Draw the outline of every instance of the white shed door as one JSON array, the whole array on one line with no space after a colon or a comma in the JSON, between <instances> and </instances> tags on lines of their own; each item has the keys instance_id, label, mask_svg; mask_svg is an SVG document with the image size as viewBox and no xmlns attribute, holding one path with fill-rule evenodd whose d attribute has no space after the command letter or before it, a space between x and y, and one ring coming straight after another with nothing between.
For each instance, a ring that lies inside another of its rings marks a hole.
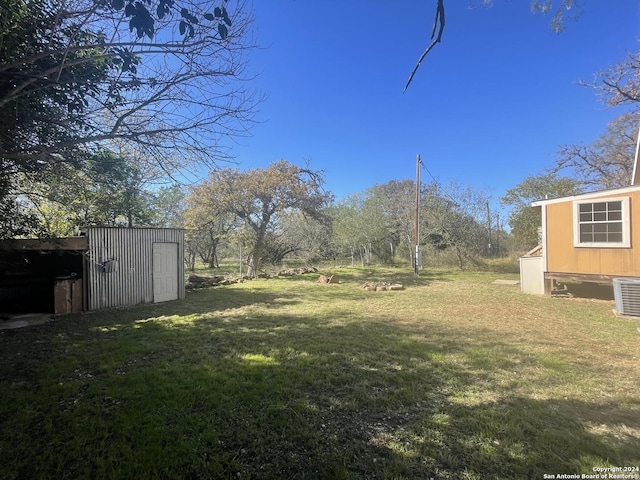
<instances>
[{"instance_id":1,"label":"white shed door","mask_svg":"<svg viewBox=\"0 0 640 480\"><path fill-rule=\"evenodd\" d=\"M153 280L154 302L161 302L178 299L178 243L153 243Z\"/></svg>"}]
</instances>

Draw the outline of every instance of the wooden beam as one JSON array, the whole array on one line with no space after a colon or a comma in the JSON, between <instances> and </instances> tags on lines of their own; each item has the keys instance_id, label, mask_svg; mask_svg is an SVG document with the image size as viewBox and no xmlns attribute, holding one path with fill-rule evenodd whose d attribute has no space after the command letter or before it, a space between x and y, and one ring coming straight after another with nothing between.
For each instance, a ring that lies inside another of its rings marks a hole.
<instances>
[{"instance_id":1,"label":"wooden beam","mask_svg":"<svg viewBox=\"0 0 640 480\"><path fill-rule=\"evenodd\" d=\"M544 282L544 294L547 295L551 295L554 285L554 280L549 278L545 277Z\"/></svg>"},{"instance_id":2,"label":"wooden beam","mask_svg":"<svg viewBox=\"0 0 640 480\"><path fill-rule=\"evenodd\" d=\"M88 246L87 237L80 236L78 237L52 238L50 239L12 239L0 241L0 250L37 251L54 251L58 250L62 251L67 250L82 251L87 250Z\"/></svg>"},{"instance_id":3,"label":"wooden beam","mask_svg":"<svg viewBox=\"0 0 640 480\"><path fill-rule=\"evenodd\" d=\"M587 274L586 274L555 272L545 272L544 275L545 280L555 280L573 282L581 282L605 284L612 284L613 278L624 278L624 276L618 275Z\"/></svg>"}]
</instances>

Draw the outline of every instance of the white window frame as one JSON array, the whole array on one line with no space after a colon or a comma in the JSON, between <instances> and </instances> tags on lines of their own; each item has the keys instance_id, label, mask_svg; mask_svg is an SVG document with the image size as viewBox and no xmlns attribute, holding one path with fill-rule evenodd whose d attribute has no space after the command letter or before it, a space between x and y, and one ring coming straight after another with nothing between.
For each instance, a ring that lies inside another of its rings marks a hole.
<instances>
[{"instance_id":1,"label":"white window frame","mask_svg":"<svg viewBox=\"0 0 640 480\"><path fill-rule=\"evenodd\" d=\"M582 200L577 200L573 202L573 239L574 247L583 248L630 248L630 201L629 197L609 197L607 198L594 198ZM611 202L621 202L622 226L622 242L580 242L580 238L579 217L580 219L579 209L580 205Z\"/></svg>"}]
</instances>

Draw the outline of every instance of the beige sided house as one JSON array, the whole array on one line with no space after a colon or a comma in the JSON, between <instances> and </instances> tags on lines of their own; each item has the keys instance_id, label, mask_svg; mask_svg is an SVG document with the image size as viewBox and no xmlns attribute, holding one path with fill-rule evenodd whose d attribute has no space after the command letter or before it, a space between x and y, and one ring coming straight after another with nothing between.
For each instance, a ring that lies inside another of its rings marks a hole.
<instances>
[{"instance_id":1,"label":"beige sided house","mask_svg":"<svg viewBox=\"0 0 640 480\"><path fill-rule=\"evenodd\" d=\"M614 278L640 283L635 277L640 277L640 172L638 168L638 152L636 157L630 186L572 196L533 202L532 207L540 209L542 216L542 245L540 261L541 275L534 273L533 277L538 277L540 291L533 291L529 293L550 293L554 281L589 282L612 284ZM527 275L535 270L520 262Z\"/></svg>"}]
</instances>

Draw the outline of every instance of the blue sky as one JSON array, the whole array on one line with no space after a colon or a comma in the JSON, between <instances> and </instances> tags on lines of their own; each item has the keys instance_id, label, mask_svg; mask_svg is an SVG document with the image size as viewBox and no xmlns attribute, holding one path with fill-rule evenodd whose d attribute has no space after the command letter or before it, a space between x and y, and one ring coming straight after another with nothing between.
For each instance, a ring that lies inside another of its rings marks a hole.
<instances>
[{"instance_id":1,"label":"blue sky","mask_svg":"<svg viewBox=\"0 0 640 480\"><path fill-rule=\"evenodd\" d=\"M263 48L251 54L248 70L259 74L252 84L266 95L250 137L232 146L240 168L262 167L282 158L301 165L309 158L313 169L325 171L326 188L339 198L394 179L415 178L415 154L419 154L431 174L441 183L456 182L491 192L496 202L505 190L552 165L560 145L593 142L605 129L607 123L623 111L604 108L594 90L578 86L576 82L593 80L595 74L637 50L640 33L640 0L583 0L584 12L578 20L568 22L566 30L558 35L550 30L550 17L531 14L528 0L495 0L492 7L480 6L481 0L447 0L444 37L423 62L406 94L402 90L414 65L428 43L437 0L399 0L394 2L373 0L259 0L254 2L256 40Z\"/></svg>"}]
</instances>

